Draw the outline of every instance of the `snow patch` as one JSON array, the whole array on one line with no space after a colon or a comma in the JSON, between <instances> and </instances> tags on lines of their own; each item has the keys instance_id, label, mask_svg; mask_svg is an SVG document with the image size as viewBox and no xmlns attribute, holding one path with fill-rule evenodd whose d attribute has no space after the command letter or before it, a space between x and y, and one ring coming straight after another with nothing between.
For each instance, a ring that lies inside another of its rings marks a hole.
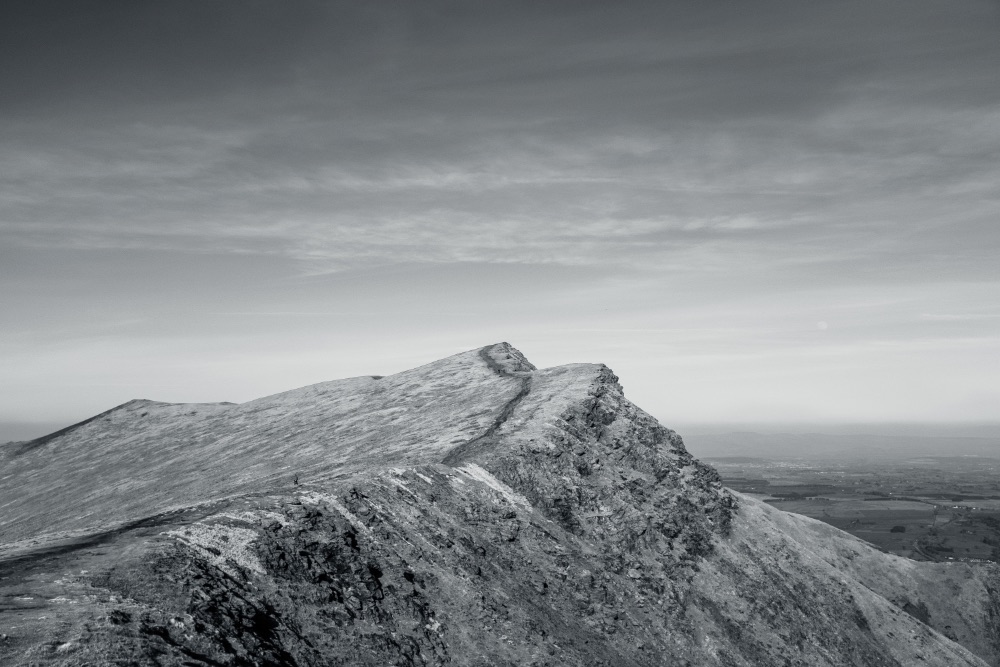
<instances>
[{"instance_id":1,"label":"snow patch","mask_svg":"<svg viewBox=\"0 0 1000 667\"><path fill-rule=\"evenodd\" d=\"M210 524L195 523L184 528L167 532L191 550L231 576L236 576L232 564L262 575L266 573L251 547L258 534L253 530L219 524Z\"/></svg>"},{"instance_id":2,"label":"snow patch","mask_svg":"<svg viewBox=\"0 0 1000 667\"><path fill-rule=\"evenodd\" d=\"M531 505L524 496L518 494L479 465L470 462L456 469L476 480L481 482L498 492L512 505L518 505L527 508Z\"/></svg>"}]
</instances>

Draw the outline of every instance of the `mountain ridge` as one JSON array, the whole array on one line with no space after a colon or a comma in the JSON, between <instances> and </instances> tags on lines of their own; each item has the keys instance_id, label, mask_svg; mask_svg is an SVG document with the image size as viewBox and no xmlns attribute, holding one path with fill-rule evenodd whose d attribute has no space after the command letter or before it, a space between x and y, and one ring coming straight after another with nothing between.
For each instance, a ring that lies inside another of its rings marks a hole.
<instances>
[{"instance_id":1,"label":"mountain ridge","mask_svg":"<svg viewBox=\"0 0 1000 667\"><path fill-rule=\"evenodd\" d=\"M362 377L313 385L238 405L124 404L17 456L3 455L17 486L0 487L0 629L0 660L5 664L342 665L759 665L998 665L1000 649L995 638L1000 608L998 569L957 564L938 568L894 558L826 525L779 511L723 488L716 472L689 455L680 436L625 399L617 377L603 364L578 364L538 370L511 345L501 342L385 378Z\"/></svg>"}]
</instances>

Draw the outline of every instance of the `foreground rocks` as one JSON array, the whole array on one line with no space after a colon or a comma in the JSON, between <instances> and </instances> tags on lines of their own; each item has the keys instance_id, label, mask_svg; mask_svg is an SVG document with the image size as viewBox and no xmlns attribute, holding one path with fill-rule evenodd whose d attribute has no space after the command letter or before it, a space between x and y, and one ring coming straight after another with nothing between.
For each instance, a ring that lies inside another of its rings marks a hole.
<instances>
[{"instance_id":1,"label":"foreground rocks","mask_svg":"<svg viewBox=\"0 0 1000 667\"><path fill-rule=\"evenodd\" d=\"M997 640L998 572L991 566L921 564L889 556L823 524L780 512L722 488L715 471L690 457L678 436L627 401L613 372L597 364L537 370L514 349L502 343L389 378L342 380L239 406L127 406L45 442L8 448L0 460L25 474L0 497L17 511L0 520L17 539L4 539L0 587L0 663L71 665L973 665L1000 664ZM54 502L32 511L16 484L73 482ZM60 459L98 467L108 457L118 464L102 468L98 484L60 469Z\"/></svg>"}]
</instances>

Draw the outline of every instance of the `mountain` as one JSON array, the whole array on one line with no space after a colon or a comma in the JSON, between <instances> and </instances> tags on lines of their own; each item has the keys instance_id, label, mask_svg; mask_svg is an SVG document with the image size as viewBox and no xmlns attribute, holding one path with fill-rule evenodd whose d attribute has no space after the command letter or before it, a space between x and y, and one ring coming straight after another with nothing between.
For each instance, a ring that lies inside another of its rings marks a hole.
<instances>
[{"instance_id":1,"label":"mountain","mask_svg":"<svg viewBox=\"0 0 1000 667\"><path fill-rule=\"evenodd\" d=\"M505 342L394 375L327 382L241 404L170 404L135 400L44 438L0 448L0 665L724 665L1000 665L1000 571L991 565L917 563L883 553L820 522L782 512L722 487L717 473L688 454L680 437L625 399L617 377L604 365L578 364L540 370Z\"/></svg>"}]
</instances>

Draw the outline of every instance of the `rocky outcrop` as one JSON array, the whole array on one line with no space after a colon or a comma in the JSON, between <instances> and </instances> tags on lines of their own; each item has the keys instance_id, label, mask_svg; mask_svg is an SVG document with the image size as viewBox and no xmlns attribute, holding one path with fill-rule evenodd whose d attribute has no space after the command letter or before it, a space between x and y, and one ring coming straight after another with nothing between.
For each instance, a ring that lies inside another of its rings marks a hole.
<instances>
[{"instance_id":1,"label":"rocky outcrop","mask_svg":"<svg viewBox=\"0 0 1000 667\"><path fill-rule=\"evenodd\" d=\"M785 514L724 489L714 471L688 455L679 436L626 400L615 375L605 366L584 364L538 370L508 344L499 344L389 378L332 383L242 406L212 410L212 431L190 426L188 405L162 420L201 438L187 449L186 471L231 444L233 466L273 460L273 447L292 459L286 474L229 470L212 459L214 490L192 476L171 482L176 494L187 484L194 498L128 498L146 516L109 529L98 519L63 520L63 527L86 535L45 534L25 511L9 523L21 529L0 567L0 660L3 664L294 665L998 665L995 645L998 578L995 568L958 564L930 572L921 564L888 556L820 523ZM102 438L92 422L22 453L21 458L73 448L88 428L93 459L117 442ZM145 440L120 425L114 433L137 447L154 447L164 428L146 429ZM100 489L78 493L104 508ZM307 451L292 453L286 441L302 442ZM957 586L953 604L941 591Z\"/></svg>"}]
</instances>

